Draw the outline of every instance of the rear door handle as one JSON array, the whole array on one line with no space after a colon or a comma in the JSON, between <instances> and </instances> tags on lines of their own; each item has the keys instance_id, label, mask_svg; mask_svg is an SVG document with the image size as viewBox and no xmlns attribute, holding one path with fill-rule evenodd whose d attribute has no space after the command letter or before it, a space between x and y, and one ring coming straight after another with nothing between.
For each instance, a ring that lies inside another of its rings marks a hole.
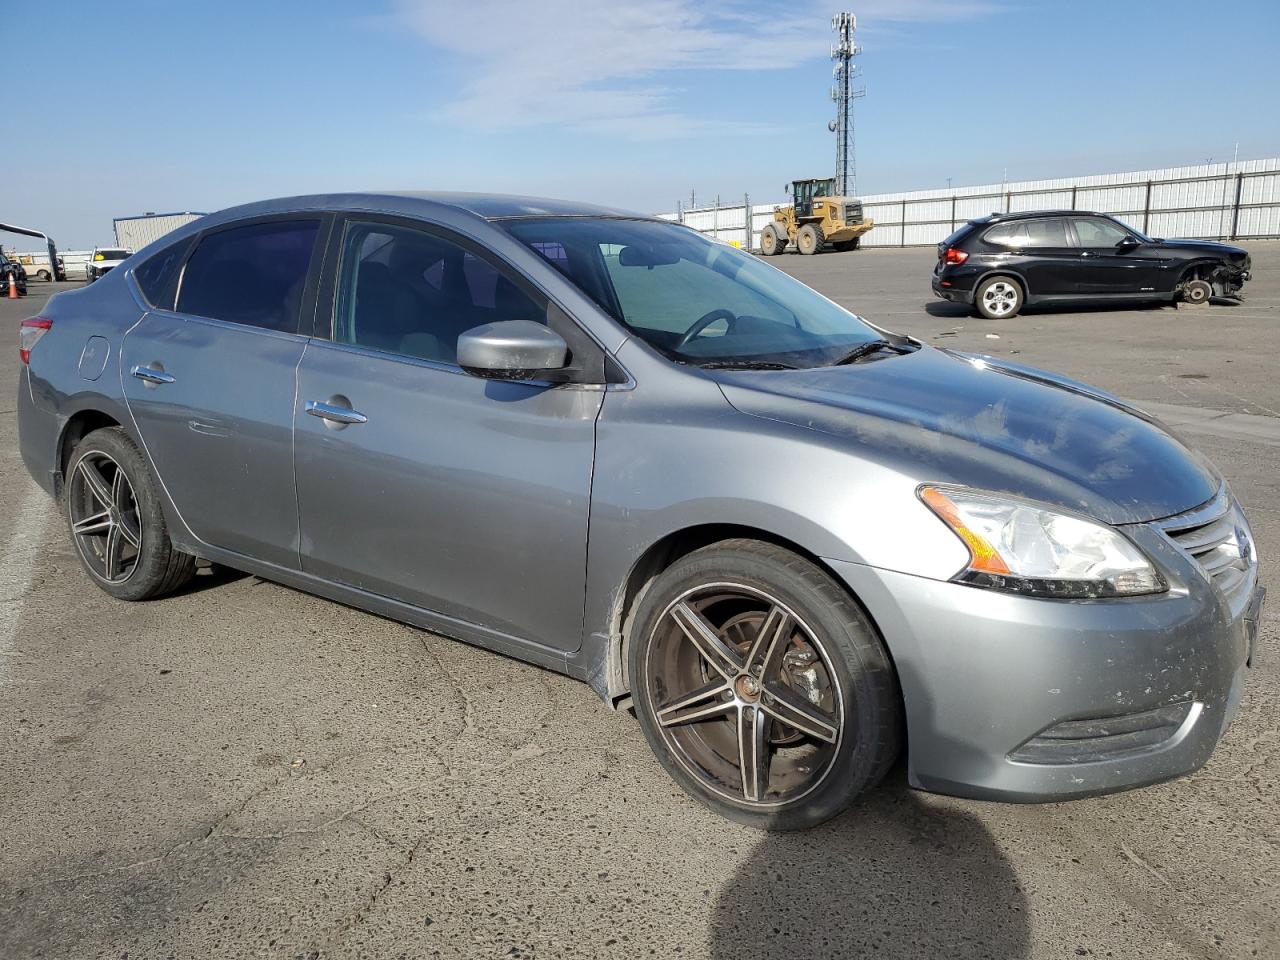
<instances>
[{"instance_id":1,"label":"rear door handle","mask_svg":"<svg viewBox=\"0 0 1280 960\"><path fill-rule=\"evenodd\" d=\"M305 413L331 423L346 425L367 423L368 417L348 407L339 406L328 402L310 400L305 402Z\"/></svg>"},{"instance_id":2,"label":"rear door handle","mask_svg":"<svg viewBox=\"0 0 1280 960\"><path fill-rule=\"evenodd\" d=\"M132 368L131 375L151 385L173 384L176 378L160 369L147 366L137 365Z\"/></svg>"}]
</instances>

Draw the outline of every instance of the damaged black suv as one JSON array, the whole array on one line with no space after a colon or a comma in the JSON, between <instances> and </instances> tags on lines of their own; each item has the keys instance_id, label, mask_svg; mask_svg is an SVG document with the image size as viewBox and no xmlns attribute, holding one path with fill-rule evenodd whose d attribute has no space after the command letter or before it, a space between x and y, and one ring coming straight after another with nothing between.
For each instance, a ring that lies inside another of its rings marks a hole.
<instances>
[{"instance_id":1,"label":"damaged black suv","mask_svg":"<svg viewBox=\"0 0 1280 960\"><path fill-rule=\"evenodd\" d=\"M940 243L932 283L933 292L942 299L969 304L989 320L1015 316L1024 306L1069 301L1153 301L1203 303L1214 297L1241 299L1240 287L1250 278L1250 255L1242 248L1216 242L1151 238L1108 215L1078 211L1042 211L995 214L970 221Z\"/></svg>"}]
</instances>

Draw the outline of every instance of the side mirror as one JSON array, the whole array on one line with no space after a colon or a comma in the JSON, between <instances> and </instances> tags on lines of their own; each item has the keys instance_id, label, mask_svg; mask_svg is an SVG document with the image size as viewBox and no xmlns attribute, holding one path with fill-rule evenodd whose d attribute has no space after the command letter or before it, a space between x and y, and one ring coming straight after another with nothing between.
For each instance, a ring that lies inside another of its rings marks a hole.
<instances>
[{"instance_id":1,"label":"side mirror","mask_svg":"<svg viewBox=\"0 0 1280 960\"><path fill-rule=\"evenodd\" d=\"M1116 245L1120 249L1125 250L1132 249L1140 245L1140 241L1134 236L1130 234L1121 239Z\"/></svg>"},{"instance_id":2,"label":"side mirror","mask_svg":"<svg viewBox=\"0 0 1280 960\"><path fill-rule=\"evenodd\" d=\"M568 347L564 339L544 325L530 320L513 320L486 324L467 331L460 335L457 342L457 362L467 373L485 378L518 380L541 379L543 374L564 369L568 364Z\"/></svg>"}]
</instances>

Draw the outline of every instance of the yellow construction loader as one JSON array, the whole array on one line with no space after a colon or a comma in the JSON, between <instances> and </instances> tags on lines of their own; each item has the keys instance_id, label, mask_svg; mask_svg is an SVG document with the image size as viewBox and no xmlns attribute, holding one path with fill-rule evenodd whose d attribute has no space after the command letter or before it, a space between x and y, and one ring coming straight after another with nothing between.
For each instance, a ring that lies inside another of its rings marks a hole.
<instances>
[{"instance_id":1,"label":"yellow construction loader","mask_svg":"<svg viewBox=\"0 0 1280 960\"><path fill-rule=\"evenodd\" d=\"M761 251L766 257L781 253L792 243L801 254L811 255L827 247L840 251L857 249L862 236L874 227L874 220L863 218L862 204L858 199L834 196L834 179L795 180L788 188L792 193L793 204L775 207L772 221L761 232Z\"/></svg>"}]
</instances>

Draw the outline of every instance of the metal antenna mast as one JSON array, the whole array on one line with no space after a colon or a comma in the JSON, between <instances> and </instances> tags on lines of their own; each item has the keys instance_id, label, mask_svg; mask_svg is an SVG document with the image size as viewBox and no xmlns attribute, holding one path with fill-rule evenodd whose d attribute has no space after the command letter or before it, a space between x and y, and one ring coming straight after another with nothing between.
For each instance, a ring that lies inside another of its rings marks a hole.
<instances>
[{"instance_id":1,"label":"metal antenna mast","mask_svg":"<svg viewBox=\"0 0 1280 960\"><path fill-rule=\"evenodd\" d=\"M832 18L832 28L836 35L836 42L831 49L831 59L835 61L833 76L835 80L830 94L837 107L837 119L828 125L836 137L836 194L840 196L856 195L856 166L854 154L854 133L852 101L866 95L865 87L853 88L852 81L856 67L852 60L862 52L856 41L856 16L850 12L841 12Z\"/></svg>"}]
</instances>

